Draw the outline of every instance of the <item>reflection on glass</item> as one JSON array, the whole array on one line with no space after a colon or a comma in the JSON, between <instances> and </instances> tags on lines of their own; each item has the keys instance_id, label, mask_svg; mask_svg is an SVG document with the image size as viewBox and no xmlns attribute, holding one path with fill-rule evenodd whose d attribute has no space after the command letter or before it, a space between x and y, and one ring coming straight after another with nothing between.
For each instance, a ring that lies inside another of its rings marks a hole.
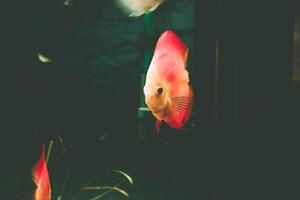
<instances>
[{"instance_id":1,"label":"reflection on glass","mask_svg":"<svg viewBox=\"0 0 300 200\"><path fill-rule=\"evenodd\" d=\"M294 52L293 69L293 80L300 80L300 16L299 16L295 18L294 33Z\"/></svg>"}]
</instances>

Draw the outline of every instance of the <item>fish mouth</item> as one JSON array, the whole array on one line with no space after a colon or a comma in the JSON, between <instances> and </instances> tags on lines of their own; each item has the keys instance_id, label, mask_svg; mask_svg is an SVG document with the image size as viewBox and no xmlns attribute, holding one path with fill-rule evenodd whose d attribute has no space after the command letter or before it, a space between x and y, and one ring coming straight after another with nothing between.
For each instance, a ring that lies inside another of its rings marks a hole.
<instances>
[{"instance_id":1,"label":"fish mouth","mask_svg":"<svg viewBox=\"0 0 300 200\"><path fill-rule=\"evenodd\" d=\"M156 118L159 120L163 120L165 118L165 114L164 109L160 109L158 110L152 111L152 113L155 117Z\"/></svg>"},{"instance_id":2,"label":"fish mouth","mask_svg":"<svg viewBox=\"0 0 300 200\"><path fill-rule=\"evenodd\" d=\"M161 115L167 112L166 111L166 110L169 104L169 102L165 103L167 104L160 105L156 102L148 101L146 101L146 103L148 107L148 108L152 113L157 115Z\"/></svg>"},{"instance_id":3,"label":"fish mouth","mask_svg":"<svg viewBox=\"0 0 300 200\"><path fill-rule=\"evenodd\" d=\"M148 109L154 114L160 114L164 112L165 108L166 107L162 107L160 106L161 107L156 106L152 106L151 104L148 104Z\"/></svg>"}]
</instances>

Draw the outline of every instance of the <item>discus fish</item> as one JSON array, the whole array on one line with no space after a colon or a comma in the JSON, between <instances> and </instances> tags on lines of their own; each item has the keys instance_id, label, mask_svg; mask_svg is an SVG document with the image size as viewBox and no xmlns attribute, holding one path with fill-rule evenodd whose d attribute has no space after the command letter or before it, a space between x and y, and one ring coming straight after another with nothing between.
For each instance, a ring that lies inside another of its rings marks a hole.
<instances>
[{"instance_id":1,"label":"discus fish","mask_svg":"<svg viewBox=\"0 0 300 200\"><path fill-rule=\"evenodd\" d=\"M32 173L33 180L36 186L36 188L34 196L34 200L50 200L51 198L51 190L49 177L47 167L45 152L45 148L43 144L42 147L42 151L39 160L35 165L33 168Z\"/></svg>"},{"instance_id":2,"label":"discus fish","mask_svg":"<svg viewBox=\"0 0 300 200\"><path fill-rule=\"evenodd\" d=\"M168 30L162 33L157 42L151 62L146 75L146 79L144 87L145 102L150 110L157 120L156 125L156 130L158 134L162 120L165 121L170 127L180 129L188 119L191 113L193 98L193 94L191 86L189 84L189 75L186 69L188 53L188 49L180 38L171 30Z\"/></svg>"},{"instance_id":3,"label":"discus fish","mask_svg":"<svg viewBox=\"0 0 300 200\"><path fill-rule=\"evenodd\" d=\"M132 17L137 17L146 13L147 12L151 12L155 10L160 4L164 2L164 0L115 0L116 5L129 16Z\"/></svg>"}]
</instances>

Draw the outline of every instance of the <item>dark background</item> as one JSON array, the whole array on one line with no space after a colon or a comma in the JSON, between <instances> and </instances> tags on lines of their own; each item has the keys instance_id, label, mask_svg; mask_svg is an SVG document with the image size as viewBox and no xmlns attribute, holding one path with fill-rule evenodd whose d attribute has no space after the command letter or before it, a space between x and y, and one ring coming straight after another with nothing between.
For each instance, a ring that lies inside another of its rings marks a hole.
<instances>
[{"instance_id":1,"label":"dark background","mask_svg":"<svg viewBox=\"0 0 300 200\"><path fill-rule=\"evenodd\" d=\"M1 8L5 9L1 32L1 74L0 78L1 96L1 173L1 199L28 199L32 190L29 171L39 156L41 143L48 145L50 140L54 141L53 150L49 163L54 200L61 189L66 174L71 173L64 195L64 199L88 199L88 194L84 192L74 197L75 193L95 175L100 184L113 184L115 179L106 171L112 169L122 169L133 177L135 184L127 187L132 199L166 200L171 199L213 199L290 199L296 196L298 175L297 170L298 143L296 139L299 131L299 84L292 79L293 39L294 16L298 14L296 3L291 1L276 3L272 1L254 2L203 0L199 1L187 0L183 1L171 0L160 6L153 14L155 33L154 41L147 39L143 17L129 18L123 14L109 1L74 1L71 7L64 7L60 1L7 1ZM155 137L151 131L144 133L149 136L142 140L139 136L138 126L141 121L137 116L140 95L139 84L145 49L154 42L162 31L170 28L180 35L190 49L189 69L195 96L193 115L184 130L172 130L163 125L160 137ZM37 53L42 53L52 59L52 63L41 63L37 58ZM125 198L115 193L111 193L102 199L120 199ZM63 138L63 145L59 141L59 137Z\"/></svg>"}]
</instances>

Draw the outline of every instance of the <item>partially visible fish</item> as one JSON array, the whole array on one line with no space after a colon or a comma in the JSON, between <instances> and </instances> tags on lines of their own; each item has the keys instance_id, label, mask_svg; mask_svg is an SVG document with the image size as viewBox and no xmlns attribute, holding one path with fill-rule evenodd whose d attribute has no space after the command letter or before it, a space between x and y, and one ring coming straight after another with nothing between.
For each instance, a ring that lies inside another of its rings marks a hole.
<instances>
[{"instance_id":1,"label":"partially visible fish","mask_svg":"<svg viewBox=\"0 0 300 200\"><path fill-rule=\"evenodd\" d=\"M43 144L42 147L42 151L39 160L33 168L32 173L33 180L36 186L36 188L34 196L34 200L51 200L51 189L49 177L47 167L45 152L45 148Z\"/></svg>"},{"instance_id":2,"label":"partially visible fish","mask_svg":"<svg viewBox=\"0 0 300 200\"><path fill-rule=\"evenodd\" d=\"M159 132L161 121L165 121L170 127L180 129L188 119L191 113L193 98L193 94L191 86L189 84L189 76L186 69L188 53L188 49L180 38L171 30L166 30L159 38L154 51L153 57L147 72L145 85L144 87L145 101L149 109L156 118L157 119L156 128L157 132Z\"/></svg>"},{"instance_id":3,"label":"partially visible fish","mask_svg":"<svg viewBox=\"0 0 300 200\"><path fill-rule=\"evenodd\" d=\"M52 62L52 60L46 56L45 56L42 54L38 53L37 56L38 54L38 59L43 63L48 63Z\"/></svg>"},{"instance_id":4,"label":"partially visible fish","mask_svg":"<svg viewBox=\"0 0 300 200\"><path fill-rule=\"evenodd\" d=\"M155 10L160 4L164 2L164 0L115 0L116 5L129 16L132 17L137 17L146 13L147 12L151 12Z\"/></svg>"}]
</instances>

